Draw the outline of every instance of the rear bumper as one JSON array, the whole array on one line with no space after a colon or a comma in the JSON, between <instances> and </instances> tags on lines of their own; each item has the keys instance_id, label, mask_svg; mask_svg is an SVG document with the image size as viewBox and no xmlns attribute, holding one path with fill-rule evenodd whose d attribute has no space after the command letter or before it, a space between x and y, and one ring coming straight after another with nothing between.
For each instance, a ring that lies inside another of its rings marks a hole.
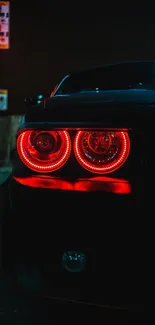
<instances>
[{"instance_id":1,"label":"rear bumper","mask_svg":"<svg viewBox=\"0 0 155 325\"><path fill-rule=\"evenodd\" d=\"M34 276L37 280L35 289L42 295L48 297L62 297L74 300L92 301L106 304L125 303L132 302L136 299L146 299L144 287L142 289L141 284L143 280L142 264L143 242L140 248L137 244L137 233L139 226L139 216L135 217L136 212L132 195L118 195L110 193L100 192L86 192L33 188L21 185L11 178L8 185L12 214L5 219L5 229L4 234L6 251L10 256L17 279L18 284L24 288L33 292ZM85 269L80 273L71 273L66 271L62 265L62 256L64 252L69 250L73 250L85 253L87 260ZM24 285L25 273L27 279Z\"/></svg>"},{"instance_id":2,"label":"rear bumper","mask_svg":"<svg viewBox=\"0 0 155 325\"><path fill-rule=\"evenodd\" d=\"M121 195L108 192L96 191L82 191L62 190L47 188L36 188L22 185L11 178L10 179L8 184L9 194L9 205L10 205L16 227L17 237L21 234L25 242L30 242L31 236L36 238L42 234L41 240L37 239L43 243L47 239L55 242L55 248L64 246L65 244L70 247L94 247L106 237L110 238L116 234L116 229L121 229L123 225L128 224L131 219L131 209L133 210L132 202L133 202L132 194L121 194ZM26 228L28 233L26 233Z\"/></svg>"}]
</instances>

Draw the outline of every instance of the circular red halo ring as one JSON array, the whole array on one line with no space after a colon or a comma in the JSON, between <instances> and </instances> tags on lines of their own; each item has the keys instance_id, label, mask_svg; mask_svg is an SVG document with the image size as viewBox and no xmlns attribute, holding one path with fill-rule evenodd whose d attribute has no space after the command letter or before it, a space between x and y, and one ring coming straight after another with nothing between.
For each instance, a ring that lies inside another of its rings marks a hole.
<instances>
[{"instance_id":1,"label":"circular red halo ring","mask_svg":"<svg viewBox=\"0 0 155 325\"><path fill-rule=\"evenodd\" d=\"M123 140L123 149L121 150L122 154L121 155L117 161L110 164L109 163L107 167L96 167L92 164L86 161L81 155L80 149L79 146L79 142L82 135L86 131L78 131L75 137L74 142L74 150L75 156L78 161L82 167L93 173L104 174L112 173L118 169L124 164L128 157L130 152L130 140L127 132L121 131L117 131L115 132L120 132Z\"/></svg>"},{"instance_id":2,"label":"circular red halo ring","mask_svg":"<svg viewBox=\"0 0 155 325\"><path fill-rule=\"evenodd\" d=\"M17 140L17 150L20 158L25 165L29 168L35 171L43 172L46 173L55 171L63 166L67 161L70 155L71 151L71 142L70 137L67 131L58 131L63 133L66 143L66 149L64 154L58 162L47 166L41 166L32 162L31 161L25 154L23 147L23 143L25 139L25 136L28 136L27 133L28 132L31 134L32 131L24 131L24 132L20 134Z\"/></svg>"}]
</instances>

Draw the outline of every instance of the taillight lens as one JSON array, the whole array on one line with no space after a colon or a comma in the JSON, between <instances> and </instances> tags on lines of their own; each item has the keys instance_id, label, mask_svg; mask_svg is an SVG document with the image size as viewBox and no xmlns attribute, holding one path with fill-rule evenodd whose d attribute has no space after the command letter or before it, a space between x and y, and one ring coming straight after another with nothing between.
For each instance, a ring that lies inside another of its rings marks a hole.
<instances>
[{"instance_id":1,"label":"taillight lens","mask_svg":"<svg viewBox=\"0 0 155 325\"><path fill-rule=\"evenodd\" d=\"M20 158L26 166L35 171L40 172L52 172L60 168L65 164L68 159L70 155L71 149L71 142L70 137L67 131L38 131L26 130L18 136L17 143L17 150Z\"/></svg>"},{"instance_id":2,"label":"taillight lens","mask_svg":"<svg viewBox=\"0 0 155 325\"><path fill-rule=\"evenodd\" d=\"M99 174L105 174L112 173L123 165L127 159L130 151L130 140L127 132L119 131L108 131L78 131L75 137L74 144L74 152L77 159L80 164L86 169L91 172Z\"/></svg>"}]
</instances>

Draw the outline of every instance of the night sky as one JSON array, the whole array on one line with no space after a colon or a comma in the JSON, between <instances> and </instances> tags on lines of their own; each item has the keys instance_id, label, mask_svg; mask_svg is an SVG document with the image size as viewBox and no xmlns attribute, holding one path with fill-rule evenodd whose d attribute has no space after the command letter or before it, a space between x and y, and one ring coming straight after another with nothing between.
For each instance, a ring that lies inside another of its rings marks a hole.
<instances>
[{"instance_id":1,"label":"night sky","mask_svg":"<svg viewBox=\"0 0 155 325\"><path fill-rule=\"evenodd\" d=\"M112 4L112 2L105 5L102 0L101 6L95 2L89 2L85 5L79 2L72 2L72 7L68 6L65 1L60 1L56 3L52 1L35 1L15 0L11 2L11 46L10 50L0 51L0 88L5 88L9 90L9 113L23 113L24 106L23 101L24 96L42 92L48 94L63 75L73 70L78 70L82 68L128 60L155 60L155 20L154 16L155 10L150 4L148 7L146 1L140 5L133 6L128 2L124 2L124 7Z\"/></svg>"}]
</instances>

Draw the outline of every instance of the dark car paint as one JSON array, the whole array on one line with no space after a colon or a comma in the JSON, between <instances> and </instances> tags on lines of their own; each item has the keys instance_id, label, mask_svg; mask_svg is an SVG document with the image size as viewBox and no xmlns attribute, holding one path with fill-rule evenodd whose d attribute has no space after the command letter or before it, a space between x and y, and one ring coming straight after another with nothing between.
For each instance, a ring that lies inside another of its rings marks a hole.
<instances>
[{"instance_id":1,"label":"dark car paint","mask_svg":"<svg viewBox=\"0 0 155 325\"><path fill-rule=\"evenodd\" d=\"M45 105L41 104L28 109L24 117L20 126L20 129L27 127L29 128L34 127L46 127L44 128L53 127L75 127L113 127L130 128L134 127L137 128L144 127L153 123L153 118L155 110L155 91L143 91L135 90L133 91L123 91L123 100L119 99L121 95L120 94L116 100L116 92L111 92L111 100L105 100L104 96L105 96L104 92L100 94L95 93L91 94L86 93L82 95L61 96L56 96L46 100Z\"/></svg>"},{"instance_id":2,"label":"dark car paint","mask_svg":"<svg viewBox=\"0 0 155 325\"><path fill-rule=\"evenodd\" d=\"M134 189L132 195L126 196L118 196L102 193L71 193L59 191L52 191L39 189L35 190L19 185L10 177L7 183L7 189L9 189L10 198L7 204L15 210L14 218L6 218L6 224L11 226L6 238L11 238L13 246L13 251L6 244L8 251L12 253L11 262L21 263L27 267L34 264L41 268L46 276L46 288L43 294L51 299L54 293L59 298L67 295L68 299L83 300L95 303L117 305L134 302L148 304L155 287L153 260L154 235L151 210L153 195L150 184L154 185L154 174L152 174L153 162L149 154L154 142L150 140L149 147L144 146L146 140L145 131L150 138L154 135L155 99L154 91L129 90L131 91L75 94L68 96L56 96L46 100L45 107L41 104L29 109L22 120L19 130L26 128L79 127L111 127L132 128L134 138L132 146L133 156L132 164ZM78 274L72 276L64 273L59 265L57 270L52 270L52 256L59 260L62 251L69 248L85 251L90 261L88 273ZM145 164L144 151L145 149L149 171ZM70 287L70 292L66 290ZM150 183L151 174L152 178Z\"/></svg>"}]
</instances>

